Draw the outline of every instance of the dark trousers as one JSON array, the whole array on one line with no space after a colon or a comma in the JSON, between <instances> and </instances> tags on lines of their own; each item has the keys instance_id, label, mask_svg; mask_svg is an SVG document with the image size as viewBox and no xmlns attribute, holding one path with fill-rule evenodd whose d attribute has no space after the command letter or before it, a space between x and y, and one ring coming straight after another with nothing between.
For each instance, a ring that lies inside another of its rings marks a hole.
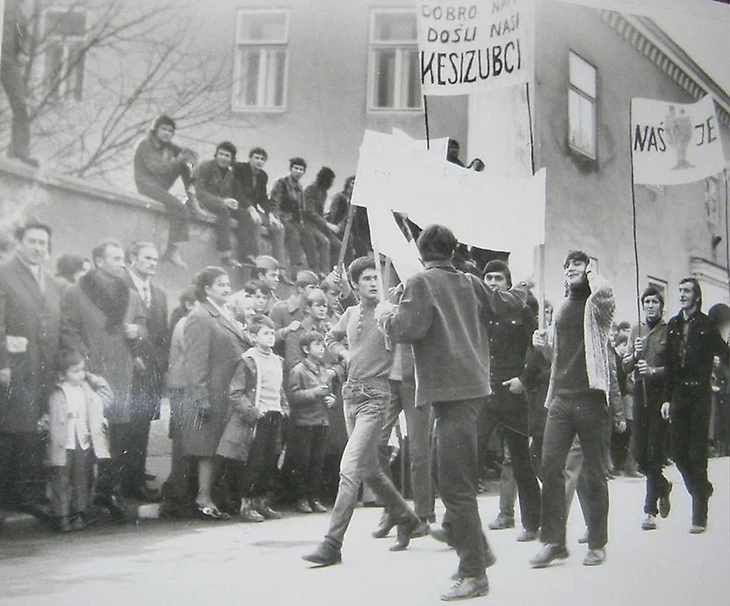
<instances>
[{"instance_id":1,"label":"dark trousers","mask_svg":"<svg viewBox=\"0 0 730 606\"><path fill-rule=\"evenodd\" d=\"M231 214L237 220L236 239L237 245L236 250L238 259L243 260L247 257L254 258L259 255L257 232L258 227L254 222L252 218L248 207L239 206L239 208Z\"/></svg>"},{"instance_id":2,"label":"dark trousers","mask_svg":"<svg viewBox=\"0 0 730 606\"><path fill-rule=\"evenodd\" d=\"M43 498L45 491L45 471L42 463L43 451L43 444L37 435L32 432L25 433L0 433L0 504L15 508L37 503Z\"/></svg>"},{"instance_id":3,"label":"dark trousers","mask_svg":"<svg viewBox=\"0 0 730 606\"><path fill-rule=\"evenodd\" d=\"M304 262L305 255L307 262L313 268L312 261L315 254L312 240L304 225L289 220L283 219L283 223L285 232L285 241L289 258L289 265L292 267L301 266Z\"/></svg>"},{"instance_id":4,"label":"dark trousers","mask_svg":"<svg viewBox=\"0 0 730 606\"><path fill-rule=\"evenodd\" d=\"M172 443L171 462L171 467L169 475L162 487L162 499L172 508L184 508L186 504L191 504L195 497L195 490L192 479L197 475L191 472L191 460L185 457L182 445L183 418L182 413L182 408L185 396L184 389L172 389L169 394L171 414L170 418L169 435Z\"/></svg>"},{"instance_id":5,"label":"dark trousers","mask_svg":"<svg viewBox=\"0 0 730 606\"><path fill-rule=\"evenodd\" d=\"M67 449L65 466L52 467L50 475L51 497L53 515L59 517L67 517L72 514L84 513L87 511L93 486L93 467L94 457L92 448L84 450L77 445L76 450Z\"/></svg>"},{"instance_id":6,"label":"dark trousers","mask_svg":"<svg viewBox=\"0 0 730 606\"><path fill-rule=\"evenodd\" d=\"M678 389L672 402L671 419L671 433L674 461L682 476L685 486L692 498L692 524L706 527L708 512L708 501L712 488L707 475L709 422L711 406L711 392L709 386L683 386Z\"/></svg>"},{"instance_id":7,"label":"dark trousers","mask_svg":"<svg viewBox=\"0 0 730 606\"><path fill-rule=\"evenodd\" d=\"M277 471L277 464L281 449L281 435L283 428L283 418L281 413L270 411L257 421L255 437L249 453L249 457L244 469L241 484L241 490L243 498L258 497L264 497L272 487Z\"/></svg>"},{"instance_id":8,"label":"dark trousers","mask_svg":"<svg viewBox=\"0 0 730 606\"><path fill-rule=\"evenodd\" d=\"M660 409L663 398L659 395L649 396L647 405L642 392L641 383L638 383L636 391L633 412L634 420L633 424L634 456L640 471L646 475L646 491L644 509L644 513L656 516L658 512L657 500L667 494L669 483L663 474L663 461L664 457L663 448L666 433L667 423L661 416Z\"/></svg>"},{"instance_id":9,"label":"dark trousers","mask_svg":"<svg viewBox=\"0 0 730 606\"><path fill-rule=\"evenodd\" d=\"M231 211L227 205L222 201L206 197L201 197L199 201L202 207L216 216L216 250L220 252L227 252L232 250L231 235Z\"/></svg>"},{"instance_id":10,"label":"dark trousers","mask_svg":"<svg viewBox=\"0 0 730 606\"><path fill-rule=\"evenodd\" d=\"M497 427L501 427L510 456L514 477L517 487L523 527L527 530L533 532L537 531L540 525L541 496L538 482L532 465L529 447L528 428L528 403L524 395L511 393L508 388L500 384L492 386L493 394L487 397L485 408L480 411L479 422L480 427L479 438L482 445L486 442Z\"/></svg>"},{"instance_id":11,"label":"dark trousers","mask_svg":"<svg viewBox=\"0 0 730 606\"><path fill-rule=\"evenodd\" d=\"M543 543L565 544L567 519L565 479L564 472L568 453L577 433L583 451L584 461L579 480L584 483L585 505L583 509L588 529L588 548L595 549L604 547L608 537L608 512L609 500L605 469L605 456L604 439L608 417L605 395L601 392L593 391L583 395L554 397L549 406L543 445L543 457L542 522L541 539Z\"/></svg>"},{"instance_id":12,"label":"dark trousers","mask_svg":"<svg viewBox=\"0 0 730 606\"><path fill-rule=\"evenodd\" d=\"M190 209L185 202L161 187L155 185L143 183L138 183L138 192L161 203L166 207L169 218L169 222L168 245L176 245L176 244L189 241L189 224L191 213Z\"/></svg>"},{"instance_id":13,"label":"dark trousers","mask_svg":"<svg viewBox=\"0 0 730 606\"><path fill-rule=\"evenodd\" d=\"M288 472L293 500L307 499L311 500L320 499L322 486L324 462L327 446L327 436L329 428L325 425L307 426L294 426L289 428L287 438L287 449L285 467Z\"/></svg>"},{"instance_id":14,"label":"dark trousers","mask_svg":"<svg viewBox=\"0 0 730 606\"><path fill-rule=\"evenodd\" d=\"M435 435L437 455L438 483L441 499L446 509L442 524L460 559L459 574L465 577L482 577L485 573L487 544L483 531L477 503L478 466L477 443L477 421L480 409L484 403L484 398L445 402L434 402L432 406L436 420Z\"/></svg>"},{"instance_id":15,"label":"dark trousers","mask_svg":"<svg viewBox=\"0 0 730 606\"><path fill-rule=\"evenodd\" d=\"M322 274L328 274L333 268L333 261L338 259L341 246L341 242L332 232L320 230L316 225L311 224L307 224L306 227L314 244L314 248L316 256L316 260L312 269Z\"/></svg>"},{"instance_id":16,"label":"dark trousers","mask_svg":"<svg viewBox=\"0 0 730 606\"><path fill-rule=\"evenodd\" d=\"M130 430L130 423L117 423L109 425L109 440L111 459L100 461L98 466L99 472L97 483L97 494L105 497L118 496L123 487L122 483L127 474L127 469L129 465L129 455L134 443L129 441L132 434Z\"/></svg>"}]
</instances>

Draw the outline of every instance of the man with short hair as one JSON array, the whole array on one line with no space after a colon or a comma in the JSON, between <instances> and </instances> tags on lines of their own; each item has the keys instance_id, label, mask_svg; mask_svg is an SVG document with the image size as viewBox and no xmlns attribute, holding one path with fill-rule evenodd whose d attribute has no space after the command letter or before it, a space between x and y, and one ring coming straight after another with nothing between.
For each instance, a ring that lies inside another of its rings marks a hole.
<instances>
[{"instance_id":1,"label":"man with short hair","mask_svg":"<svg viewBox=\"0 0 730 606\"><path fill-rule=\"evenodd\" d=\"M384 504L398 527L398 537L390 551L401 551L406 549L420 521L379 465L378 454L378 439L384 422L390 394L388 379L392 363L392 352L387 348L384 334L378 329L375 313L379 298L377 271L374 258L361 256L350 264L348 271L361 303L347 309L336 325L327 333L325 340L330 352L348 367L347 380L343 389L343 407L349 440L341 457L339 485L328 531L323 541L310 553L303 556L305 560L322 567L341 563L341 547L356 505L361 482L366 481Z\"/></svg>"},{"instance_id":2,"label":"man with short hair","mask_svg":"<svg viewBox=\"0 0 730 606\"><path fill-rule=\"evenodd\" d=\"M444 226L431 224L420 235L416 244L426 268L407 281L398 307L383 302L376 311L381 327L394 342L412 344L416 374L416 406L430 403L436 419L435 433L439 492L446 511L442 524L444 530L436 536L443 536L456 550L460 559L457 583L440 597L446 601L465 599L486 595L490 589L485 569L496 561L483 532L477 501L478 462L477 421L479 411L490 392L490 355L487 321L514 313L524 308L529 284L521 283L509 291L492 290L475 277L457 270L451 263L458 243L452 231Z\"/></svg>"},{"instance_id":3,"label":"man with short hair","mask_svg":"<svg viewBox=\"0 0 730 606\"><path fill-rule=\"evenodd\" d=\"M125 277L128 287L139 295L145 316L146 334L138 340L130 400L129 445L128 462L122 478L122 495L141 500L154 500L155 496L146 486L146 463L151 421L159 418L165 373L168 365L169 345L168 313L166 293L152 282L158 262L158 252L153 242L137 241L126 251L129 265Z\"/></svg>"},{"instance_id":4,"label":"man with short hair","mask_svg":"<svg viewBox=\"0 0 730 606\"><path fill-rule=\"evenodd\" d=\"M480 410L480 454L484 456L488 441L495 429L500 428L505 439L517 488L523 527L523 531L516 539L521 542L536 540L540 522L540 489L531 462L528 433L528 401L525 394L525 382L524 375L526 355L531 345L532 334L537 327L534 315L530 308L526 306L511 314L490 319L487 326L487 333L489 340L491 393L486 400L486 406ZM510 269L504 261L495 259L487 263L484 272L484 282L491 291L505 292L513 286ZM496 519L488 525L490 529L498 530L514 527L514 518L508 518L504 512L500 512Z\"/></svg>"},{"instance_id":5,"label":"man with short hair","mask_svg":"<svg viewBox=\"0 0 730 606\"><path fill-rule=\"evenodd\" d=\"M284 227L274 212L267 193L268 174L263 168L267 162L268 154L262 147L254 147L249 151L249 162L235 163L233 167L234 179L234 194L239 203L239 208L233 215L239 221L238 248L240 258L252 260L261 253L263 233L268 233L272 245L273 255L280 263L284 263Z\"/></svg>"},{"instance_id":6,"label":"man with short hair","mask_svg":"<svg viewBox=\"0 0 730 606\"><path fill-rule=\"evenodd\" d=\"M290 158L290 171L288 175L279 179L274 183L271 193L271 201L274 215L278 217L284 226L286 243L288 248L289 262L292 277L296 276L305 261L304 257L306 253L306 262L310 269L317 270L317 256L313 238L304 224L304 194L300 181L306 171L307 165L306 161L300 157Z\"/></svg>"},{"instance_id":7,"label":"man with short hair","mask_svg":"<svg viewBox=\"0 0 730 606\"><path fill-rule=\"evenodd\" d=\"M88 357L87 369L107 380L115 396L105 412L109 425L111 460L100 465L99 479L97 487L98 502L108 508L114 518L123 519L125 514L119 495L122 480L129 465L133 445L130 441L130 423L132 416L132 394L135 358L139 355L139 343L146 338L146 315L140 295L129 287L125 279L125 257L123 248L115 240L106 240L92 250L93 269L65 291L61 304L61 349L78 351Z\"/></svg>"},{"instance_id":8,"label":"man with short hair","mask_svg":"<svg viewBox=\"0 0 730 606\"><path fill-rule=\"evenodd\" d=\"M319 279L315 273L304 269L297 274L295 283L296 291L287 300L282 301L275 305L271 311L270 316L276 327L276 333L277 347L282 347L289 332L298 330L304 317L304 309L307 296L310 291L318 287L319 283Z\"/></svg>"},{"instance_id":9,"label":"man with short hair","mask_svg":"<svg viewBox=\"0 0 730 606\"><path fill-rule=\"evenodd\" d=\"M232 166L235 161L237 150L234 144L228 141L223 141L216 147L214 158L200 164L197 171L196 188L201 205L210 212L216 215L216 248L222 255L221 264L237 268L242 266L233 253L232 246L231 223L231 213L236 211L238 207L238 202L234 197L234 178Z\"/></svg>"},{"instance_id":10,"label":"man with short hair","mask_svg":"<svg viewBox=\"0 0 730 606\"><path fill-rule=\"evenodd\" d=\"M169 215L170 226L168 238L168 245L163 258L183 269L187 267L179 254L178 248L179 244L189 241L189 220L193 213L204 218L211 216L200 208L194 189L195 164L197 160L197 154L192 150L179 147L171 142L176 128L175 120L164 114L156 118L147 137L138 144L134 157L134 177L137 188L140 193L162 203L166 208ZM188 199L184 202L169 192L179 177L183 181Z\"/></svg>"},{"instance_id":11,"label":"man with short hair","mask_svg":"<svg viewBox=\"0 0 730 606\"><path fill-rule=\"evenodd\" d=\"M707 473L709 423L712 397L711 382L714 355L726 363L728 356L727 346L714 322L702 312L702 292L699 282L694 278L684 278L679 285L680 312L667 323L666 384L664 399L661 409L662 417L670 420L674 461L692 498L692 522L689 533L700 534L705 532L708 519L708 502L714 490Z\"/></svg>"},{"instance_id":12,"label":"man with short hair","mask_svg":"<svg viewBox=\"0 0 730 606\"><path fill-rule=\"evenodd\" d=\"M309 185L304 191L304 223L314 240L318 256L318 264L315 270L319 272L322 278L333 269L332 260L338 258L341 245L339 238L335 234L339 228L335 225L330 223L324 218L324 209L327 198L327 193L333 184L335 173L328 167L322 167L316 177L315 182Z\"/></svg>"},{"instance_id":13,"label":"man with short hair","mask_svg":"<svg viewBox=\"0 0 730 606\"><path fill-rule=\"evenodd\" d=\"M554 323L549 330L537 330L533 336L533 345L552 361L550 380L546 401L548 412L543 443L543 474L541 540L545 546L530 562L533 568L546 568L554 559L567 559L566 534L567 507L564 471L569 450L577 433L584 456L581 479L585 487L586 507L584 511L588 528L588 551L582 563L588 566L603 564L606 557L605 546L608 539L608 489L606 480L603 438L606 432L611 384L609 335L615 307L613 292L609 284L591 270L589 257L583 251L570 251L565 259L564 270L567 298L555 315Z\"/></svg>"},{"instance_id":14,"label":"man with short hair","mask_svg":"<svg viewBox=\"0 0 730 606\"><path fill-rule=\"evenodd\" d=\"M670 496L672 485L663 474L664 445L667 422L660 416L665 391L667 324L663 319L664 297L656 287L650 286L641 295L641 304L644 315L644 322L632 328L622 363L624 371L634 375L634 412L633 417L634 453L639 469L646 477L646 493L644 505L645 518L642 523L642 530L656 530L656 516L666 518L670 511Z\"/></svg>"},{"instance_id":15,"label":"man with short hair","mask_svg":"<svg viewBox=\"0 0 730 606\"><path fill-rule=\"evenodd\" d=\"M54 382L58 348L60 309L60 289L53 277L43 267L48 258L51 242L51 227L34 221L15 231L18 244L16 256L0 267L0 504L24 509L39 514L38 505L44 494L43 449L37 434L37 423L45 407L45 402Z\"/></svg>"}]
</instances>

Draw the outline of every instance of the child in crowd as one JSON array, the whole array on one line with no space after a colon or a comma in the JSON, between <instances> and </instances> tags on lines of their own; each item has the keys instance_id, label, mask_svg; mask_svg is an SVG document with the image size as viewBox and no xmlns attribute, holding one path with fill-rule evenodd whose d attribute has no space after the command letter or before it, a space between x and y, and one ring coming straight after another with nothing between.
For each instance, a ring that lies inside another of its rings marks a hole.
<instances>
[{"instance_id":1,"label":"child in crowd","mask_svg":"<svg viewBox=\"0 0 730 606\"><path fill-rule=\"evenodd\" d=\"M84 358L78 351L66 351L59 356L59 380L49 399L48 412L40 421L42 428L48 431L47 464L51 469L52 508L58 532L67 532L86 528L85 516L91 499L94 460L110 459L107 423L104 414L105 407L112 401L112 391L105 380L86 371Z\"/></svg>"},{"instance_id":2,"label":"child in crowd","mask_svg":"<svg viewBox=\"0 0 730 606\"><path fill-rule=\"evenodd\" d=\"M283 364L281 358L274 353L275 331L273 322L266 316L256 314L247 327L247 331L252 339L255 346L245 352L234 373L229 390L231 406L231 417L225 430L217 454L223 457L246 462L242 477L240 490L242 496L240 514L243 522L260 522L266 519L278 519L282 515L271 508L267 498L277 472L277 465L282 446L284 417L288 415L288 405L283 386Z\"/></svg>"},{"instance_id":3,"label":"child in crowd","mask_svg":"<svg viewBox=\"0 0 730 606\"><path fill-rule=\"evenodd\" d=\"M268 310L272 292L270 288L262 280L251 280L245 284L243 289L247 297L253 301L253 308L256 313L266 315Z\"/></svg>"},{"instance_id":4,"label":"child in crowd","mask_svg":"<svg viewBox=\"0 0 730 606\"><path fill-rule=\"evenodd\" d=\"M303 333L298 340L304 359L294 365L289 374L288 385L288 396L291 407L291 421L288 441L285 467L288 471L296 510L302 513L323 513L327 511L320 501L320 496L329 422L327 409L333 407L336 402L331 385L335 372L325 366L324 362L326 349L323 335L318 332L311 330Z\"/></svg>"},{"instance_id":5,"label":"child in crowd","mask_svg":"<svg viewBox=\"0 0 730 606\"><path fill-rule=\"evenodd\" d=\"M305 357L300 346L300 338L305 332L314 331L324 336L330 328L328 317L329 310L327 297L321 289L314 289L307 292L305 296L303 310L303 317L297 329L286 334L284 349L285 370L286 374L300 361ZM326 364L331 361L331 356L327 356Z\"/></svg>"}]
</instances>

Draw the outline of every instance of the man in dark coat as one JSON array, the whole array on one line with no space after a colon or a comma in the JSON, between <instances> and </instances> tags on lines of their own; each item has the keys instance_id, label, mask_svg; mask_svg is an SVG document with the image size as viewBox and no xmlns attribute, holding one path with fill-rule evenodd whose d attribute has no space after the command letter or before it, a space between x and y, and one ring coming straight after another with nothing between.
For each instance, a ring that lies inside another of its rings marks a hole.
<instances>
[{"instance_id":1,"label":"man in dark coat","mask_svg":"<svg viewBox=\"0 0 730 606\"><path fill-rule=\"evenodd\" d=\"M169 345L168 311L165 292L151 281L158 263L158 251L152 242L137 241L127 250L128 270L124 277L128 287L138 294L143 304L146 322L146 337L138 340L131 396L131 403L129 464L122 479L122 495L141 500L151 500L155 496L147 490L145 482L145 469L151 421L159 418L164 378L168 363Z\"/></svg>"},{"instance_id":2,"label":"man in dark coat","mask_svg":"<svg viewBox=\"0 0 730 606\"><path fill-rule=\"evenodd\" d=\"M440 225L432 225L423 230L416 243L426 268L408 280L398 306L394 308L388 303L381 303L376 311L381 327L394 342L412 344L416 371L416 407L431 403L436 420L435 432L439 491L446 510L443 522L444 530L437 534L454 546L460 559L457 583L441 597L447 601L485 596L489 589L486 570L495 560L482 529L477 500L477 420L479 411L490 392L490 356L487 320L516 312L525 307L528 285L523 282L508 291L490 290L476 277L457 271L451 262L458 242L452 230Z\"/></svg>"},{"instance_id":3,"label":"man in dark coat","mask_svg":"<svg viewBox=\"0 0 730 606\"><path fill-rule=\"evenodd\" d=\"M114 398L106 412L109 428L111 460L101 465L97 489L98 501L109 509L114 517L121 518L125 514L119 498L120 481L129 462L130 445L131 396L134 374L135 358L139 357L139 344L146 336L146 316L140 296L130 289L125 281L124 251L118 242L107 240L93 250L94 268L64 293L61 305L61 348L71 350L77 350L86 356L88 370L105 378L113 390Z\"/></svg>"},{"instance_id":4,"label":"man in dark coat","mask_svg":"<svg viewBox=\"0 0 730 606\"><path fill-rule=\"evenodd\" d=\"M36 430L49 390L53 384L58 345L60 306L59 287L53 277L42 268L50 253L51 229L42 223L30 223L16 232L19 244L16 256L0 268L0 497L5 505L18 506L35 512L39 500L44 494L42 448Z\"/></svg>"},{"instance_id":5,"label":"man in dark coat","mask_svg":"<svg viewBox=\"0 0 730 606\"><path fill-rule=\"evenodd\" d=\"M692 522L690 530L691 534L701 534L706 530L708 515L708 502L714 490L707 473L709 424L712 398L711 381L714 356L719 356L725 363L728 356L727 346L713 321L701 311L702 303L702 292L698 281L694 278L684 278L679 285L679 295L681 311L667 322L667 347L665 372L666 390L661 412L663 418L671 420L672 447L674 460L692 499Z\"/></svg>"}]
</instances>

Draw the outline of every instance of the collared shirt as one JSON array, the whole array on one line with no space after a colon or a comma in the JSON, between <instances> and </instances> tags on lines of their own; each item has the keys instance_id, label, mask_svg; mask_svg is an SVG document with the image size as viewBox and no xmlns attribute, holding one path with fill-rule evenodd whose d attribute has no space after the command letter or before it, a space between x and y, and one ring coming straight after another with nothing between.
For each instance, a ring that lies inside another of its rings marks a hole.
<instances>
[{"instance_id":1,"label":"collared shirt","mask_svg":"<svg viewBox=\"0 0 730 606\"><path fill-rule=\"evenodd\" d=\"M149 277L144 280L141 278L134 272L130 270L129 274L143 302L148 309L151 305L151 282Z\"/></svg>"},{"instance_id":2,"label":"collared shirt","mask_svg":"<svg viewBox=\"0 0 730 606\"><path fill-rule=\"evenodd\" d=\"M37 282L41 292L45 292L45 284L43 268L40 264L32 265L27 262L21 255L17 255L18 260L28 269Z\"/></svg>"}]
</instances>

